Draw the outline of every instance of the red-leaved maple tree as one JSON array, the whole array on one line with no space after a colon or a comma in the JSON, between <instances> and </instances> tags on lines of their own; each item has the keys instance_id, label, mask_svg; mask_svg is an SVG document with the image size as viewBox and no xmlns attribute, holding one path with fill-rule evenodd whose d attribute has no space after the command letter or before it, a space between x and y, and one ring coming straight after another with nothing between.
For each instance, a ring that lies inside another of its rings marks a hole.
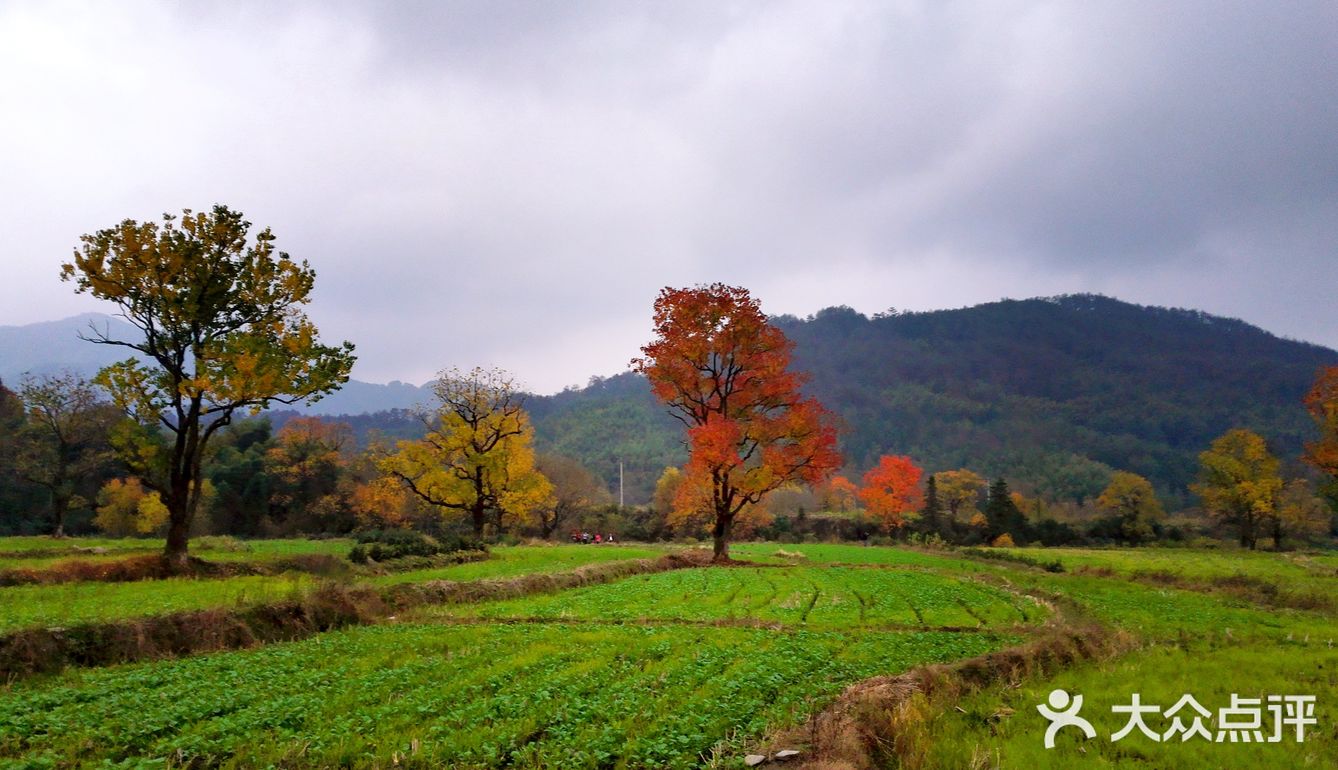
<instances>
[{"instance_id":1,"label":"red-leaved maple tree","mask_svg":"<svg viewBox=\"0 0 1338 770\"><path fill-rule=\"evenodd\" d=\"M920 484L923 472L909 457L883 455L878 464L864 475L859 495L868 512L879 520L881 527L885 532L900 528L906 524L906 514L917 510L921 507L923 500Z\"/></svg>"},{"instance_id":2,"label":"red-leaved maple tree","mask_svg":"<svg viewBox=\"0 0 1338 770\"><path fill-rule=\"evenodd\" d=\"M736 516L747 506L757 503L768 493L790 482L820 483L841 465L833 426L825 409L814 399L801 396L802 376L788 370L793 345L767 318L746 289L717 284L686 289L664 288L654 304L655 339L642 349L643 356L632 360L633 369L647 375L656 396L670 407L670 413L686 425L690 458L683 472L703 488L702 505L713 519L714 557L725 561Z\"/></svg>"},{"instance_id":3,"label":"red-leaved maple tree","mask_svg":"<svg viewBox=\"0 0 1338 770\"><path fill-rule=\"evenodd\" d=\"M1306 460L1338 482L1338 366L1330 366L1320 372L1312 388L1305 397L1304 403L1319 428L1321 435L1320 440L1307 445Z\"/></svg>"}]
</instances>

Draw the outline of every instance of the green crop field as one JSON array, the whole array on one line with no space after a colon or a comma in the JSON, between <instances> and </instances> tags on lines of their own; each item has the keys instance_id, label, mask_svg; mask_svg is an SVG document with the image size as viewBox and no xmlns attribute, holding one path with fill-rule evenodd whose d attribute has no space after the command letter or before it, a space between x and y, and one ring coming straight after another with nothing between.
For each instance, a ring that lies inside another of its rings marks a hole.
<instances>
[{"instance_id":1,"label":"green crop field","mask_svg":"<svg viewBox=\"0 0 1338 770\"><path fill-rule=\"evenodd\" d=\"M1071 599L1089 616L1132 637L1133 649L1115 657L1079 663L1045 676L985 689L948 702L910 704L920 718L906 721L892 766L912 768L1230 768L1333 767L1338 748L1338 621L1329 603L1308 610L1274 606L1279 596L1338 597L1338 572L1327 567L1333 555L1167 549L1007 549L1043 563L1058 559L1067 571L1057 574L1006 562L984 561L969 568L977 574L1003 580L1015 588ZM1309 727L1304 740L1249 745L1200 740L1155 742L1137 734L1112 741L1126 720L1111 707L1128 705L1137 691L1144 702L1166 709L1188 693L1214 714L1204 722L1211 731L1221 722L1216 710L1229 706L1231 696L1262 699L1268 695L1315 695L1317 724ZM1081 741L1076 730L1062 731L1055 749L1042 745L1047 722L1036 709L1056 688L1086 697L1082 713L1094 723L1098 737ZM1241 589L1223 593L1223 585Z\"/></svg>"},{"instance_id":2,"label":"green crop field","mask_svg":"<svg viewBox=\"0 0 1338 770\"><path fill-rule=\"evenodd\" d=\"M1191 579L1226 579L1242 577L1269 581L1286 588L1303 588L1309 586L1311 578L1323 573L1322 557L1239 550L1220 551L1161 548L1084 549L1070 548L1014 548L1002 550L1044 561L1057 560L1069 571L1096 570L1109 570L1121 576L1173 575Z\"/></svg>"},{"instance_id":3,"label":"green crop field","mask_svg":"<svg viewBox=\"0 0 1338 770\"><path fill-rule=\"evenodd\" d=\"M1008 642L1006 638L980 634L916 633L772 633L750 629L599 627L556 624L512 626L409 625L362 628L258 650L71 674L55 681L16 685L0 703L0 755L17 756L34 766L152 755L239 766L383 764L434 766L446 762L465 767L537 766L554 767L688 767L774 725L794 723L849 683L882 671L976 654Z\"/></svg>"},{"instance_id":4,"label":"green crop field","mask_svg":"<svg viewBox=\"0 0 1338 770\"><path fill-rule=\"evenodd\" d=\"M50 585L27 585L0 588L0 632L36 626L61 627L91 622L140 617L188 610L247 605L278 601L298 596L314 587L319 581L303 573L288 573L281 576L244 576L219 580L175 579L122 583L85 582Z\"/></svg>"},{"instance_id":5,"label":"green crop field","mask_svg":"<svg viewBox=\"0 0 1338 770\"><path fill-rule=\"evenodd\" d=\"M1111 653L1058 666L1041 664L1001 679L909 698L879 717L879 766L910 768L1324 768L1338 755L1338 617L1324 601L1279 606L1281 599L1338 596L1338 565L1331 554L1283 554L1185 550L1007 549L1037 563L1061 562L1062 572L955 552L820 544L788 545L737 544L734 555L766 566L700 567L637 575L606 583L495 601L418 607L390 623L342 630L253 649L104 668L82 668L14 681L0 695L0 768L188 766L213 767L742 767L742 756L827 707L848 684L924 664L959 660L1043 638L1058 623L1094 623L1117 644ZM310 590L310 575L0 588L0 629L59 624L275 598ZM1128 703L1133 692L1164 709L1186 693L1212 710L1228 706L1231 696L1315 695L1317 715L1304 740L1257 744L1111 737L1124 723L1110 708ZM383 585L434 580L486 580L662 554L657 548L565 546L497 548L489 561L355 579ZM1036 709L1057 687L1085 697L1082 713L1099 733L1088 741L1066 728L1052 750L1042 744L1048 722Z\"/></svg>"},{"instance_id":6,"label":"green crop field","mask_svg":"<svg viewBox=\"0 0 1338 770\"><path fill-rule=\"evenodd\" d=\"M321 581L301 572L274 576L246 576L217 579L175 579L120 583L81 582L61 584L0 587L0 632L35 626L67 626L79 623L149 616L177 611L257 604L291 598L314 588ZM387 584L433 580L475 580L568 570L586 564L659 556L664 551L624 546L603 547L566 545L505 547L495 549L489 560L433 569L366 578L352 577L351 581ZM274 544L258 553L270 556L304 552L291 541L269 541ZM320 553L332 541L315 541L316 547L306 553Z\"/></svg>"},{"instance_id":7,"label":"green crop field","mask_svg":"<svg viewBox=\"0 0 1338 770\"><path fill-rule=\"evenodd\" d=\"M103 562L162 552L164 545L163 539L135 539L69 538L58 540L47 537L1 537L0 542L0 569L22 568L41 569L69 560ZM301 539L237 540L232 538L203 538L191 551L193 556L210 561L262 561L300 555L319 554L346 556L353 544L353 540L343 539L308 540ZM93 553L94 548L105 552Z\"/></svg>"},{"instance_id":8,"label":"green crop field","mask_svg":"<svg viewBox=\"0 0 1338 770\"><path fill-rule=\"evenodd\" d=\"M448 567L393 573L375 578L372 582L382 585L440 580L462 581L511 577L527 574L565 571L585 565L632 559L655 558L667 552L661 549L623 545L554 545L550 546L521 546L493 548L489 560L453 565Z\"/></svg>"},{"instance_id":9,"label":"green crop field","mask_svg":"<svg viewBox=\"0 0 1338 770\"><path fill-rule=\"evenodd\" d=\"M993 588L924 572L849 568L709 568L634 577L612 584L567 591L560 594L477 605L437 608L428 611L437 615L516 619L521 618L607 620L742 620L826 628L906 626L923 627L979 627L1002 628L1039 621L1046 614L1038 604Z\"/></svg>"},{"instance_id":10,"label":"green crop field","mask_svg":"<svg viewBox=\"0 0 1338 770\"><path fill-rule=\"evenodd\" d=\"M156 547L161 548L163 544L162 540L131 538L103 538L83 537L58 539L46 536L0 536L0 553L6 556L53 551L67 552L71 555L77 553L76 548L104 548L110 550L119 550L130 551Z\"/></svg>"},{"instance_id":11,"label":"green crop field","mask_svg":"<svg viewBox=\"0 0 1338 770\"><path fill-rule=\"evenodd\" d=\"M779 545L763 543L745 543L731 547L731 553L735 558L774 564L844 564L961 568L971 563L940 554L901 548L873 547L845 544L791 544ZM799 555L798 559L783 554Z\"/></svg>"}]
</instances>

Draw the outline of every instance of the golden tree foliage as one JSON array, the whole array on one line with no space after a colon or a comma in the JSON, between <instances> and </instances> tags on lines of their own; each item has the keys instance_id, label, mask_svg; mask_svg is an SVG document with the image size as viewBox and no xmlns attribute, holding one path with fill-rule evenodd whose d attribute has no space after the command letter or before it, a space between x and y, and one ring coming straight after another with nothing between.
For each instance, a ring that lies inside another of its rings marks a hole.
<instances>
[{"instance_id":1,"label":"golden tree foliage","mask_svg":"<svg viewBox=\"0 0 1338 770\"><path fill-rule=\"evenodd\" d=\"M1120 520L1121 533L1126 539L1136 543L1154 538L1153 525L1164 518L1165 512L1150 483L1140 475L1123 471L1115 471L1107 487L1097 499L1097 507Z\"/></svg>"},{"instance_id":2,"label":"golden tree foliage","mask_svg":"<svg viewBox=\"0 0 1338 770\"><path fill-rule=\"evenodd\" d=\"M98 529L109 536L121 537L156 534L161 532L168 520L168 511L157 492L147 491L136 477L123 480L115 478L106 483L97 495L97 512L93 522Z\"/></svg>"},{"instance_id":3,"label":"golden tree foliage","mask_svg":"<svg viewBox=\"0 0 1338 770\"><path fill-rule=\"evenodd\" d=\"M165 213L162 223L127 221L81 238L82 244L62 270L62 279L75 282L76 290L116 304L122 317L139 331L141 339L118 340L95 328L87 340L126 348L133 356L103 369L96 378L117 405L142 424L156 430L140 432L138 446L128 446L126 458L145 485L159 492L170 513L166 553L177 566L185 564L190 527L204 490L202 465L208 440L240 410L256 413L269 404L317 400L346 382L354 359L350 342L335 348L318 343L316 328L300 309L309 302L315 274L306 262L297 262L274 248L275 237L268 228L248 239L251 224L225 206L214 206L210 212L183 211L181 218ZM172 436L170 441L158 441L154 433L165 430Z\"/></svg>"},{"instance_id":4,"label":"golden tree foliage","mask_svg":"<svg viewBox=\"0 0 1338 770\"><path fill-rule=\"evenodd\" d=\"M673 532L681 536L692 537L709 533L715 519L711 486L707 478L700 474L685 473L676 469L677 479L673 487L673 497L667 516L667 523Z\"/></svg>"},{"instance_id":5,"label":"golden tree foliage","mask_svg":"<svg viewBox=\"0 0 1338 770\"><path fill-rule=\"evenodd\" d=\"M959 516L970 519L979 511L978 504L982 490L986 488L988 481L978 474L966 468L952 471L945 471L935 474L937 490L940 501L947 506L951 518L957 520Z\"/></svg>"},{"instance_id":6,"label":"golden tree foliage","mask_svg":"<svg viewBox=\"0 0 1338 770\"><path fill-rule=\"evenodd\" d=\"M277 518L301 525L305 529L318 529L322 524L339 517L339 512L348 510L352 489L347 479L348 458L344 455L353 444L353 431L347 423L332 421L312 416L291 418L276 434L274 446L266 452L267 468L273 480L271 495L272 512Z\"/></svg>"},{"instance_id":7,"label":"golden tree foliage","mask_svg":"<svg viewBox=\"0 0 1338 770\"><path fill-rule=\"evenodd\" d=\"M1276 515L1271 519L1272 526L1271 533L1275 549L1281 547L1284 537L1291 537L1304 541L1322 538L1330 526L1332 513L1327 504L1315 492L1310 483L1303 479L1297 479L1287 483L1280 494Z\"/></svg>"},{"instance_id":8,"label":"golden tree foliage","mask_svg":"<svg viewBox=\"0 0 1338 770\"><path fill-rule=\"evenodd\" d=\"M674 504L679 486L682 482L682 473L678 467L669 466L665 468L656 483L652 499L652 506L657 513L667 517L675 508Z\"/></svg>"},{"instance_id":9,"label":"golden tree foliage","mask_svg":"<svg viewBox=\"0 0 1338 770\"><path fill-rule=\"evenodd\" d=\"M534 431L523 408L523 398L506 372L476 368L466 374L454 369L441 374L433 386L440 406L423 440L399 442L396 452L379 460L380 472L400 480L410 492L429 505L467 515L477 537L484 535L485 525L491 524L498 533L505 531L509 519L531 520L541 509L554 505L554 486L536 469L533 445Z\"/></svg>"},{"instance_id":10,"label":"golden tree foliage","mask_svg":"<svg viewBox=\"0 0 1338 770\"><path fill-rule=\"evenodd\" d=\"M1204 508L1224 521L1237 527L1242 547L1255 548L1261 525L1275 514L1283 482L1278 474L1279 462L1269 451L1263 438L1249 430L1235 429L1224 434L1213 442L1210 449L1200 454L1201 469L1198 481L1190 489L1201 498Z\"/></svg>"},{"instance_id":11,"label":"golden tree foliage","mask_svg":"<svg viewBox=\"0 0 1338 770\"><path fill-rule=\"evenodd\" d=\"M667 517L667 522L671 529L680 536L693 537L712 534L716 520L710 480L706 475L693 473L690 465L689 472L677 476L672 504ZM749 503L738 511L733 522L731 531L735 536L745 538L753 536L759 530L773 523L774 517L764 505Z\"/></svg>"},{"instance_id":12,"label":"golden tree foliage","mask_svg":"<svg viewBox=\"0 0 1338 770\"><path fill-rule=\"evenodd\" d=\"M404 486L394 478L382 476L356 485L351 493L349 504L356 520L361 527L372 529L386 529L407 528L411 521L411 499Z\"/></svg>"}]
</instances>

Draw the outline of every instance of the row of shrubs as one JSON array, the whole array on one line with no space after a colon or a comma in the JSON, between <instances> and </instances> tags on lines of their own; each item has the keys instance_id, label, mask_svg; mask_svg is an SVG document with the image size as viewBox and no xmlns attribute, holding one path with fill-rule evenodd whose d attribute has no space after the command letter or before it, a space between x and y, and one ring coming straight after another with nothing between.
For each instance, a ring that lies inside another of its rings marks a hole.
<instances>
[{"instance_id":1,"label":"row of shrubs","mask_svg":"<svg viewBox=\"0 0 1338 770\"><path fill-rule=\"evenodd\" d=\"M427 557L464 552L488 552L485 543L464 536L450 535L436 537L412 530L396 529L382 530L369 530L357 534L357 543L350 552L349 559L355 563L383 562L412 557Z\"/></svg>"}]
</instances>

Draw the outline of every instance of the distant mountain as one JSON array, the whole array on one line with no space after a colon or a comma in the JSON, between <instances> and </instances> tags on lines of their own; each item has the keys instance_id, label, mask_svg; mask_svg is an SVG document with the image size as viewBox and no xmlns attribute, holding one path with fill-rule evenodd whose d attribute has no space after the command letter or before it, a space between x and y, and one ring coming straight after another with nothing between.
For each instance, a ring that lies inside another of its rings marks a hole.
<instances>
[{"instance_id":1,"label":"distant mountain","mask_svg":"<svg viewBox=\"0 0 1338 770\"><path fill-rule=\"evenodd\" d=\"M17 384L24 373L40 375L67 370L90 376L103 366L128 357L129 351L123 347L94 344L78 338L80 334L89 334L93 327L108 331L114 338L137 339L137 329L119 319L104 314L88 313L56 321L17 326L0 326L0 379L9 384Z\"/></svg>"},{"instance_id":2,"label":"distant mountain","mask_svg":"<svg viewBox=\"0 0 1338 770\"><path fill-rule=\"evenodd\" d=\"M80 338L81 334L87 336L93 327L107 331L113 339L138 340L138 329L111 315L88 313L56 321L17 326L0 326L0 382L17 385L25 373L39 375L68 370L90 377L102 367L131 356L135 352L123 347L95 344ZM313 405L291 407L302 413L327 415L369 413L386 410L412 408L430 401L430 389L396 381L384 385L351 380L339 391L323 398Z\"/></svg>"}]
</instances>

